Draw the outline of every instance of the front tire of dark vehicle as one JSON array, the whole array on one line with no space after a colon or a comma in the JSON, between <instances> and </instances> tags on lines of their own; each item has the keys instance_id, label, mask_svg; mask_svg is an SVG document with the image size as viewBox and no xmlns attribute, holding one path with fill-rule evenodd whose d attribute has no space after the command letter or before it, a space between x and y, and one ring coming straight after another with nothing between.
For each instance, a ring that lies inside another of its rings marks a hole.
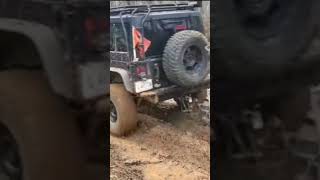
<instances>
[{"instance_id":1,"label":"front tire of dark vehicle","mask_svg":"<svg viewBox=\"0 0 320 180\"><path fill-rule=\"evenodd\" d=\"M117 136L121 136L126 134L135 129L137 125L137 110L136 105L132 96L125 88L124 85L120 84L111 84L110 87L110 95L111 99L110 106L110 133Z\"/></svg>"},{"instance_id":2,"label":"front tire of dark vehicle","mask_svg":"<svg viewBox=\"0 0 320 180\"><path fill-rule=\"evenodd\" d=\"M85 163L86 157L82 150L83 148L75 119L69 109L51 90L44 75L39 71L27 71L18 70L14 71L6 71L0 72L0 80L1 84L0 93L0 122L12 135L15 144L17 144L17 151L21 160L20 167L22 170L21 176L22 180L36 180L79 179L83 180L88 178Z\"/></svg>"},{"instance_id":3,"label":"front tire of dark vehicle","mask_svg":"<svg viewBox=\"0 0 320 180\"><path fill-rule=\"evenodd\" d=\"M210 70L210 60L209 55L206 49L208 43L204 35L197 31L190 30L186 30L177 33L172 36L168 41L163 53L163 68L168 79L172 82L180 86L185 87L195 86L200 84L204 80L208 74Z\"/></svg>"}]
</instances>

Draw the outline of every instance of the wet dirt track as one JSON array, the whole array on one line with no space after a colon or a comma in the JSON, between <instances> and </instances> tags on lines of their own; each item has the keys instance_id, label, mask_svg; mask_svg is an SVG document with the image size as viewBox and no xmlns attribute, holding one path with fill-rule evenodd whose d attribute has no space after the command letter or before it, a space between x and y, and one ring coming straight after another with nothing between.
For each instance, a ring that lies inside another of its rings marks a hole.
<instances>
[{"instance_id":1,"label":"wet dirt track","mask_svg":"<svg viewBox=\"0 0 320 180\"><path fill-rule=\"evenodd\" d=\"M174 105L168 104L161 106L151 108L153 112L150 112L150 106L145 108L141 108L143 112L139 114L139 128L133 133L127 137L121 138L110 136L110 164L111 180L122 179L141 179L145 180L170 179L189 179L202 180L210 179L210 158L209 127L196 115L188 115L180 113L170 108Z\"/></svg>"}]
</instances>

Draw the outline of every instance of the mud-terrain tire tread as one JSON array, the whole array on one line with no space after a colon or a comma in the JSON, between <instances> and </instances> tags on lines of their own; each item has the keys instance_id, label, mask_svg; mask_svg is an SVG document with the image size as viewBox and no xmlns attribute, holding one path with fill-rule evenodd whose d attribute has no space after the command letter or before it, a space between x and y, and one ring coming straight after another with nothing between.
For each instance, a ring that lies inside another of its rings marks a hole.
<instances>
[{"instance_id":1,"label":"mud-terrain tire tread","mask_svg":"<svg viewBox=\"0 0 320 180\"><path fill-rule=\"evenodd\" d=\"M117 123L115 128L112 128L110 123L110 133L116 136L121 136L125 135L136 128L137 126L137 110L136 105L132 96L125 88L123 84L111 84L110 87L110 94L111 100L113 103L117 111L117 116L118 118L116 123Z\"/></svg>"},{"instance_id":2,"label":"mud-terrain tire tread","mask_svg":"<svg viewBox=\"0 0 320 180\"><path fill-rule=\"evenodd\" d=\"M209 54L208 57L208 63L205 69L202 70L205 72L203 77L199 77L195 79L191 79L185 72L181 63L183 55L184 46L191 41L197 42L197 44L193 43L193 45L201 46L203 55L205 55L205 46L208 45L208 42L204 35L200 32L192 30L187 30L176 33L172 36L168 41L163 54L163 68L168 79L174 83L180 86L185 87L195 86L199 84L207 75L209 72L210 68Z\"/></svg>"}]
</instances>

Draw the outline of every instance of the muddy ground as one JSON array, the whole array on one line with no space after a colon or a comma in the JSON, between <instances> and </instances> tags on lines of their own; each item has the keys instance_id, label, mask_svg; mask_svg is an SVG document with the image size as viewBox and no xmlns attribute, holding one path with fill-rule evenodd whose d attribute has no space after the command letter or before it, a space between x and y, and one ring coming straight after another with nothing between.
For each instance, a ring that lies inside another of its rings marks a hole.
<instances>
[{"instance_id":1,"label":"muddy ground","mask_svg":"<svg viewBox=\"0 0 320 180\"><path fill-rule=\"evenodd\" d=\"M144 104L140 107L139 114L139 126L137 130L127 137L121 138L110 136L110 180L124 180L128 179L143 180L171 179L198 180L205 180L210 179L210 129L208 124L200 118L199 114L195 113L188 114L184 113L179 113L176 108L176 104L172 102L165 102L157 106L153 106Z\"/></svg>"}]
</instances>

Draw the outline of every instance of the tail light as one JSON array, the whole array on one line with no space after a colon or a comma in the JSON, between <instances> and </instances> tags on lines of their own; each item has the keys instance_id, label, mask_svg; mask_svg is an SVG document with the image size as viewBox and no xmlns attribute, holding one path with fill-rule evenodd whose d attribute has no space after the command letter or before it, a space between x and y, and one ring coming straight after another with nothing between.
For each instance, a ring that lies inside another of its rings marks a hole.
<instances>
[{"instance_id":1,"label":"tail light","mask_svg":"<svg viewBox=\"0 0 320 180\"><path fill-rule=\"evenodd\" d=\"M104 18L100 18L100 19L92 17L87 17L84 22L85 36L85 44L87 49L93 50L106 51L107 45L107 22Z\"/></svg>"},{"instance_id":2,"label":"tail light","mask_svg":"<svg viewBox=\"0 0 320 180\"><path fill-rule=\"evenodd\" d=\"M145 77L147 74L147 70L145 66L137 66L136 69L136 75L141 78Z\"/></svg>"},{"instance_id":3,"label":"tail light","mask_svg":"<svg viewBox=\"0 0 320 180\"><path fill-rule=\"evenodd\" d=\"M188 28L184 25L176 25L175 29L177 30L175 31L185 30Z\"/></svg>"}]
</instances>

